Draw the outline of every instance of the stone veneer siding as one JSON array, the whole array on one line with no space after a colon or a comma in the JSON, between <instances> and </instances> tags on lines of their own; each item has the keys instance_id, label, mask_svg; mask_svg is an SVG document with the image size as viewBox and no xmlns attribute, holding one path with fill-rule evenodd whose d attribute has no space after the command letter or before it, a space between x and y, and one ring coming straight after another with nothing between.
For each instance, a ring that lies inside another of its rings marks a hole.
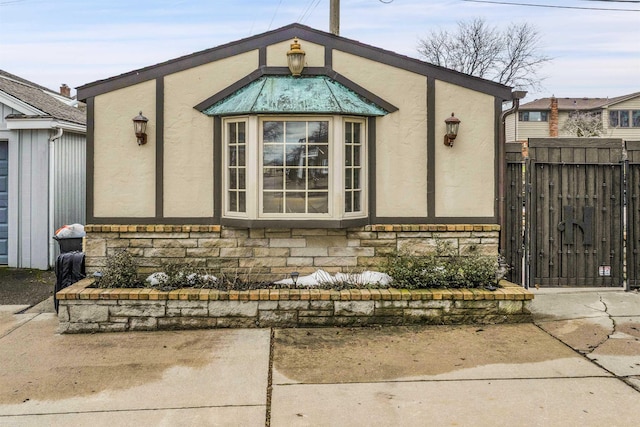
<instances>
[{"instance_id":1,"label":"stone veneer siding","mask_svg":"<svg viewBox=\"0 0 640 427\"><path fill-rule=\"evenodd\" d=\"M242 291L223 291L200 289L183 289L166 292L149 289L108 289L90 288L94 279L87 278L58 292L59 308L59 333L71 333L179 329L216 328L347 326L427 324L484 324L524 322L531 321L530 304L534 294L516 285L503 280L500 288L494 291L479 289L453 289L413 290L391 289L329 290L308 289L300 290L265 289Z\"/></svg>"},{"instance_id":2,"label":"stone veneer siding","mask_svg":"<svg viewBox=\"0 0 640 427\"><path fill-rule=\"evenodd\" d=\"M344 229L324 229L320 228L300 229L251 229L209 225L87 225L84 245L87 271L91 273L98 271L105 265L106 257L124 248L137 258L141 275L157 271L163 262L188 261L199 267L210 269L213 274L223 273L249 275L254 280L278 280L289 276L290 272L297 271L302 275L309 274L319 269L334 273L360 271L379 268L387 256L397 250L405 250L418 255L432 253L438 240L449 242L458 254L465 255L474 248L486 255L498 255L499 226L466 224L446 225L373 225Z\"/></svg>"}]
</instances>

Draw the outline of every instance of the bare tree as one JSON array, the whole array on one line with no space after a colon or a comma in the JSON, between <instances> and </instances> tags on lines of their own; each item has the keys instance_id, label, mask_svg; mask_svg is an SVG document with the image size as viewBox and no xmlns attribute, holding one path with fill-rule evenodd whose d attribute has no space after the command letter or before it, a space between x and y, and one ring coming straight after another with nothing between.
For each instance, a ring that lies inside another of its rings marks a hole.
<instances>
[{"instance_id":1,"label":"bare tree","mask_svg":"<svg viewBox=\"0 0 640 427\"><path fill-rule=\"evenodd\" d=\"M503 31L489 25L481 18L476 18L470 21L460 21L455 33L443 29L431 31L430 36L419 41L418 52L426 61L471 75L488 79L520 89L536 89L540 87L541 78L537 74L540 67L552 59L540 53L540 37L536 28L527 23L519 24L511 24Z\"/></svg>"},{"instance_id":2,"label":"bare tree","mask_svg":"<svg viewBox=\"0 0 640 427\"><path fill-rule=\"evenodd\" d=\"M588 112L580 112L576 111L569 116L562 129L565 132L573 136L582 137L600 137L604 131L601 115Z\"/></svg>"}]
</instances>

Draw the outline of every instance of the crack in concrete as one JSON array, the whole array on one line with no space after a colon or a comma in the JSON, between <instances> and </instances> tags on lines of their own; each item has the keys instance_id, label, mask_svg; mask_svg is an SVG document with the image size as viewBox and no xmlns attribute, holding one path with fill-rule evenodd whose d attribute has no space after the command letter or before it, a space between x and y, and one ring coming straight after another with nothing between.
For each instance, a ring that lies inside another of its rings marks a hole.
<instances>
[{"instance_id":1,"label":"crack in concrete","mask_svg":"<svg viewBox=\"0 0 640 427\"><path fill-rule=\"evenodd\" d=\"M590 348L590 351L586 352L585 350L584 354L591 354L608 341L616 332L616 324L615 320L612 315L608 311L608 307L601 294L598 293L600 303L604 306L604 311L594 307L588 307L601 312L605 314L612 323L612 327L611 332L604 339L599 342L594 346Z\"/></svg>"}]
</instances>

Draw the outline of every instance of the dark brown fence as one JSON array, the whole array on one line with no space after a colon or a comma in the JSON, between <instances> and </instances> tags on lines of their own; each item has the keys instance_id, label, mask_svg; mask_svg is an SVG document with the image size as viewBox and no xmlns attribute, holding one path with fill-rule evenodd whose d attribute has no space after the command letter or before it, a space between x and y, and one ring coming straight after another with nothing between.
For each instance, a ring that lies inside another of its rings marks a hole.
<instances>
[{"instance_id":1,"label":"dark brown fence","mask_svg":"<svg viewBox=\"0 0 640 427\"><path fill-rule=\"evenodd\" d=\"M626 144L628 164L626 176L627 178L627 219L628 229L626 243L627 241L627 277L629 288L640 288L640 141L627 141Z\"/></svg>"},{"instance_id":2,"label":"dark brown fence","mask_svg":"<svg viewBox=\"0 0 640 427\"><path fill-rule=\"evenodd\" d=\"M507 186L514 189L510 192L507 187L507 242L505 251L509 264L515 267L526 260L524 274L514 267L511 277L513 281L529 285L552 286L622 286L624 282L624 223L625 167L622 141L610 139L564 139L530 139L525 171L525 187L521 190L517 187L521 181L523 160L518 160L513 149L507 149ZM640 161L636 172L634 163L628 167L635 175L635 189L640 183ZM522 216L515 207L522 204L522 193L526 207L525 222L522 226ZM518 249L513 237L522 241L522 249ZM640 226L634 230L640 238ZM633 259L634 268L639 264ZM634 224L640 219L633 218ZM524 276L524 281L517 279ZM637 154L640 160L640 149Z\"/></svg>"}]
</instances>

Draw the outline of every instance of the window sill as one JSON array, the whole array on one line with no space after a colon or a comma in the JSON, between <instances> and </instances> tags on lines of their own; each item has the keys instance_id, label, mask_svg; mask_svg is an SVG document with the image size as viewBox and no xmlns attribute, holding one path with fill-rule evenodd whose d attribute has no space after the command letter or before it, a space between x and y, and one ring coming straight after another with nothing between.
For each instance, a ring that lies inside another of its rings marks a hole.
<instances>
[{"instance_id":1,"label":"window sill","mask_svg":"<svg viewBox=\"0 0 640 427\"><path fill-rule=\"evenodd\" d=\"M251 219L225 218L220 218L220 224L224 226L247 228L327 228L336 229L363 226L369 224L369 220L366 216L365 218L354 218L338 220L333 219L331 220L311 219L307 220L293 220L289 219L275 220L267 220L263 219L255 220Z\"/></svg>"}]
</instances>

